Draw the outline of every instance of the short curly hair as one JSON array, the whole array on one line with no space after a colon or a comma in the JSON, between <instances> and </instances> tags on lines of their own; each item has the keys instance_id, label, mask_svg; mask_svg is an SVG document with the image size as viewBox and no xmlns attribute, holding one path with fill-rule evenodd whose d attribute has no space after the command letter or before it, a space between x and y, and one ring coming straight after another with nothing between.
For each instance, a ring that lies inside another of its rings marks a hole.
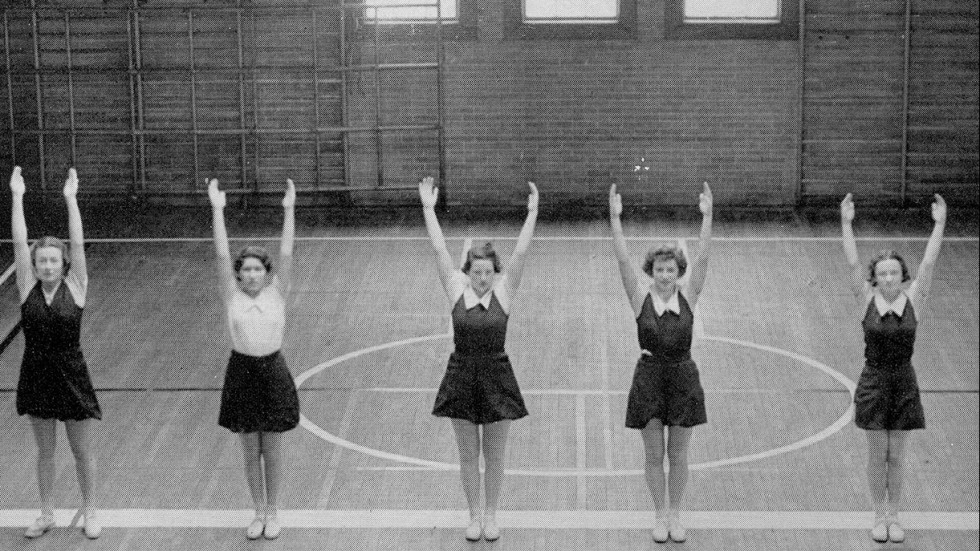
<instances>
[{"instance_id":1,"label":"short curly hair","mask_svg":"<svg viewBox=\"0 0 980 551\"><path fill-rule=\"evenodd\" d=\"M682 277L686 272L688 262L684 253L678 246L674 245L665 244L652 249L647 253L642 266L642 271L652 278L653 274L653 265L656 260L667 261L674 260L678 267L678 277Z\"/></svg>"},{"instance_id":2,"label":"short curly hair","mask_svg":"<svg viewBox=\"0 0 980 551\"><path fill-rule=\"evenodd\" d=\"M36 266L36 254L39 249L50 247L59 249L62 255L63 269L62 276L67 275L71 265L69 245L59 238L51 236L44 236L33 243L30 248L31 262L32 266Z\"/></svg>"},{"instance_id":3,"label":"short curly hair","mask_svg":"<svg viewBox=\"0 0 980 551\"><path fill-rule=\"evenodd\" d=\"M491 243L488 242L481 246L473 246L467 253L466 259L461 269L464 274L470 271L473 261L482 259L491 261L496 274L502 272L502 265L498 256Z\"/></svg>"},{"instance_id":4,"label":"short curly hair","mask_svg":"<svg viewBox=\"0 0 980 551\"><path fill-rule=\"evenodd\" d=\"M885 260L893 259L898 261L900 265L902 274L902 282L906 282L910 280L911 276L906 262L902 256L894 250L882 250L871 260L868 266L868 275L867 280L872 286L876 286L875 270L878 263Z\"/></svg>"},{"instance_id":5,"label":"short curly hair","mask_svg":"<svg viewBox=\"0 0 980 551\"><path fill-rule=\"evenodd\" d=\"M233 268L237 278L246 258L254 258L260 261L267 272L271 273L273 270L273 266L270 255L264 248L256 246L247 246L241 250L235 259L233 264Z\"/></svg>"}]
</instances>

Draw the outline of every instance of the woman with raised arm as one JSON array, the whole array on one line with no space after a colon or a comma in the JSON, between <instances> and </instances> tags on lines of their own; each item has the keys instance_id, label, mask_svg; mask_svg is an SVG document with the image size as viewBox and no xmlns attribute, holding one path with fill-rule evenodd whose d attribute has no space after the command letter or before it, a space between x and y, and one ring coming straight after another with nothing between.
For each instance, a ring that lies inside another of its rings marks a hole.
<instances>
[{"instance_id":1,"label":"woman with raised arm","mask_svg":"<svg viewBox=\"0 0 980 551\"><path fill-rule=\"evenodd\" d=\"M26 187L19 167L15 167L10 182L12 194L12 235L15 255L16 279L20 297L25 349L17 390L16 405L18 414L30 417L38 449L37 473L42 513L25 532L26 538L38 538L56 525L50 496L55 477L56 421L63 421L75 460L77 476L83 499L84 533L90 539L98 538L102 530L94 502L96 487L96 463L92 453L94 419L101 419L101 412L80 345L81 322L86 299L87 277L82 221L77 201L78 181L75 168L69 169L63 192L67 204L70 246L56 237L46 236L28 246L23 200Z\"/></svg>"},{"instance_id":2,"label":"woman with raised arm","mask_svg":"<svg viewBox=\"0 0 980 551\"><path fill-rule=\"evenodd\" d=\"M634 269L629 256L621 222L622 200L614 184L609 191L610 217L614 248L623 284L637 323L641 354L636 366L628 400L626 427L641 430L645 454L645 478L657 512L652 537L658 543L686 541L686 531L680 520L679 512L688 478L688 449L693 427L707 422L704 395L697 368L690 355L693 333L693 311L702 290L706 274L711 237L713 200L709 185L705 183L698 203L702 216L699 249L691 265L690 275L685 285L680 280L686 273L688 263L682 250L674 245L663 245L648 251L641 268L647 277L642 280ZM670 465L669 477L665 476L664 461L665 450Z\"/></svg>"},{"instance_id":3,"label":"woman with raised arm","mask_svg":"<svg viewBox=\"0 0 980 551\"><path fill-rule=\"evenodd\" d=\"M883 250L866 265L860 264L852 224L856 211L850 192L841 202L842 239L845 256L851 270L851 290L861 309L865 346L865 363L855 393L855 424L866 431L869 452L867 475L876 516L870 535L877 542L902 542L905 538L904 530L897 519L902 491L904 462L908 431L925 428L925 419L915 372L911 363L917 327L924 317L935 264L941 245L947 214L945 200L937 194L931 208L935 224L914 281L904 259L894 250Z\"/></svg>"},{"instance_id":4,"label":"woman with raised arm","mask_svg":"<svg viewBox=\"0 0 980 551\"><path fill-rule=\"evenodd\" d=\"M276 539L282 530L277 515L277 501L286 455L284 433L296 427L299 421L299 403L294 381L281 352L285 325L285 307L289 290L295 226L295 188L292 180L287 180L287 191L283 200L284 214L278 273L274 275L270 255L261 247L247 246L231 261L223 211L226 202L225 193L218 190L218 180L211 179L208 192L213 209L213 228L218 270L218 290L225 308L233 348L227 367L221 399L219 425L239 434L244 454L244 471L255 507L256 515L247 528L247 539Z\"/></svg>"},{"instance_id":5,"label":"woman with raised arm","mask_svg":"<svg viewBox=\"0 0 980 551\"><path fill-rule=\"evenodd\" d=\"M418 184L426 226L437 255L438 274L451 306L455 346L436 397L433 415L451 418L458 446L462 481L471 519L464 536L470 541L499 539L500 531L495 518L504 469L505 446L511 421L528 415L515 375L505 350L505 340L511 303L520 283L528 248L535 228L538 204L538 192L534 183L529 182L528 213L505 273L497 254L490 243L469 249L461 270L454 267L435 213L438 190L430 176ZM480 449L485 462L485 508L481 508Z\"/></svg>"}]
</instances>

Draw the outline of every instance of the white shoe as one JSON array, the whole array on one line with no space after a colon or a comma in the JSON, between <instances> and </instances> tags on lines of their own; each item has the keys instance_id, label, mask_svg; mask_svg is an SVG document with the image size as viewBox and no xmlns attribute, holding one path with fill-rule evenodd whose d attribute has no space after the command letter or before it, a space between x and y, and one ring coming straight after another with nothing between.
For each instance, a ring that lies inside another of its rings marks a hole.
<instances>
[{"instance_id":1,"label":"white shoe","mask_svg":"<svg viewBox=\"0 0 980 551\"><path fill-rule=\"evenodd\" d=\"M679 512L674 511L669 518L669 536L671 540L678 543L682 543L686 541L686 530L680 521Z\"/></svg>"},{"instance_id":2,"label":"white shoe","mask_svg":"<svg viewBox=\"0 0 980 551\"><path fill-rule=\"evenodd\" d=\"M495 520L495 518L491 517L484 522L483 531L483 538L487 541L495 541L500 538L500 530Z\"/></svg>"},{"instance_id":3,"label":"white shoe","mask_svg":"<svg viewBox=\"0 0 980 551\"><path fill-rule=\"evenodd\" d=\"M871 536L874 541L879 543L883 543L887 542L889 538L888 533L888 523L886 517L877 517L871 532Z\"/></svg>"},{"instance_id":4,"label":"white shoe","mask_svg":"<svg viewBox=\"0 0 980 551\"><path fill-rule=\"evenodd\" d=\"M479 517L472 517L470 522L465 531L465 540L473 542L478 541L481 539L483 531L481 520Z\"/></svg>"},{"instance_id":5,"label":"white shoe","mask_svg":"<svg viewBox=\"0 0 980 551\"><path fill-rule=\"evenodd\" d=\"M98 518L95 514L85 514L85 518L83 528L83 532L86 537L90 539L95 539L99 538L102 532L102 525Z\"/></svg>"},{"instance_id":6,"label":"white shoe","mask_svg":"<svg viewBox=\"0 0 980 551\"><path fill-rule=\"evenodd\" d=\"M25 530L25 537L33 539L41 536L51 529L55 527L55 521L53 515L41 515Z\"/></svg>"},{"instance_id":7,"label":"white shoe","mask_svg":"<svg viewBox=\"0 0 980 551\"><path fill-rule=\"evenodd\" d=\"M658 516L655 522L655 525L652 534L653 538L656 543L666 543L669 538L669 528L666 520Z\"/></svg>"},{"instance_id":8,"label":"white shoe","mask_svg":"<svg viewBox=\"0 0 980 551\"><path fill-rule=\"evenodd\" d=\"M275 540L281 534L281 526L276 515L271 516L267 516L263 533L266 540Z\"/></svg>"},{"instance_id":9,"label":"white shoe","mask_svg":"<svg viewBox=\"0 0 980 551\"><path fill-rule=\"evenodd\" d=\"M893 543L901 543L905 541L905 532L903 528L894 517L887 527L887 539Z\"/></svg>"},{"instance_id":10,"label":"white shoe","mask_svg":"<svg viewBox=\"0 0 980 551\"><path fill-rule=\"evenodd\" d=\"M258 514L247 527L246 536L249 540L255 540L262 536L265 526L262 518Z\"/></svg>"}]
</instances>

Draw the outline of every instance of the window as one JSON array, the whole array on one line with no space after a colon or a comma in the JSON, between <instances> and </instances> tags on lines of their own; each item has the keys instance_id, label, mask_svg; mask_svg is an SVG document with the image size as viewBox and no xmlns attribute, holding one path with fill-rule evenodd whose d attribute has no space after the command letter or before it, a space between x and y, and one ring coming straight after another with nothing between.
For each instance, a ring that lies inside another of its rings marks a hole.
<instances>
[{"instance_id":1,"label":"window","mask_svg":"<svg viewBox=\"0 0 980 551\"><path fill-rule=\"evenodd\" d=\"M444 22L455 22L458 17L458 0L366 0L365 14L369 20L377 20L382 23L412 23L434 21L440 14ZM402 4L406 7L396 7Z\"/></svg>"},{"instance_id":2,"label":"window","mask_svg":"<svg viewBox=\"0 0 980 551\"><path fill-rule=\"evenodd\" d=\"M798 35L799 13L799 0L666 0L666 26L665 33L668 38L689 39L795 39Z\"/></svg>"},{"instance_id":3,"label":"window","mask_svg":"<svg viewBox=\"0 0 980 551\"><path fill-rule=\"evenodd\" d=\"M636 0L504 0L504 14L505 32L509 38L557 38L626 39L635 37L636 19Z\"/></svg>"}]
</instances>

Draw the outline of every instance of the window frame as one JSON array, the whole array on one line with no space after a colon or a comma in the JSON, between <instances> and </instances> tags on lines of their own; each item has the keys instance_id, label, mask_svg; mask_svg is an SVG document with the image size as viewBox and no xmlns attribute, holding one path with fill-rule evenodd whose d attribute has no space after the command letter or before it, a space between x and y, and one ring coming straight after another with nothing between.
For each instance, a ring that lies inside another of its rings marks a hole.
<instances>
[{"instance_id":1,"label":"window frame","mask_svg":"<svg viewBox=\"0 0 980 551\"><path fill-rule=\"evenodd\" d=\"M455 20L448 21L444 20L441 24L443 36L443 40L473 40L477 38L478 32L478 25L476 0L457 0L457 16ZM376 20L367 16L367 10L373 8L365 2L364 9L360 17L361 25L360 33L371 33L375 25L379 25L379 29L384 29L384 32L398 36L407 36L413 34L420 28L429 29L439 24L436 18L387 22L382 18Z\"/></svg>"},{"instance_id":2,"label":"window frame","mask_svg":"<svg viewBox=\"0 0 980 551\"><path fill-rule=\"evenodd\" d=\"M637 0L617 0L619 7L619 16L615 22L603 21L590 22L578 20L571 22L554 22L528 23L524 17L524 0L506 0L503 4L503 20L505 37L511 39L582 39L605 40L631 40L636 38L636 6Z\"/></svg>"},{"instance_id":3,"label":"window frame","mask_svg":"<svg viewBox=\"0 0 980 551\"><path fill-rule=\"evenodd\" d=\"M690 23L684 21L684 0L665 0L665 37L669 39L756 39L779 40L796 40L799 35L799 0L780 0L780 23Z\"/></svg>"}]
</instances>

